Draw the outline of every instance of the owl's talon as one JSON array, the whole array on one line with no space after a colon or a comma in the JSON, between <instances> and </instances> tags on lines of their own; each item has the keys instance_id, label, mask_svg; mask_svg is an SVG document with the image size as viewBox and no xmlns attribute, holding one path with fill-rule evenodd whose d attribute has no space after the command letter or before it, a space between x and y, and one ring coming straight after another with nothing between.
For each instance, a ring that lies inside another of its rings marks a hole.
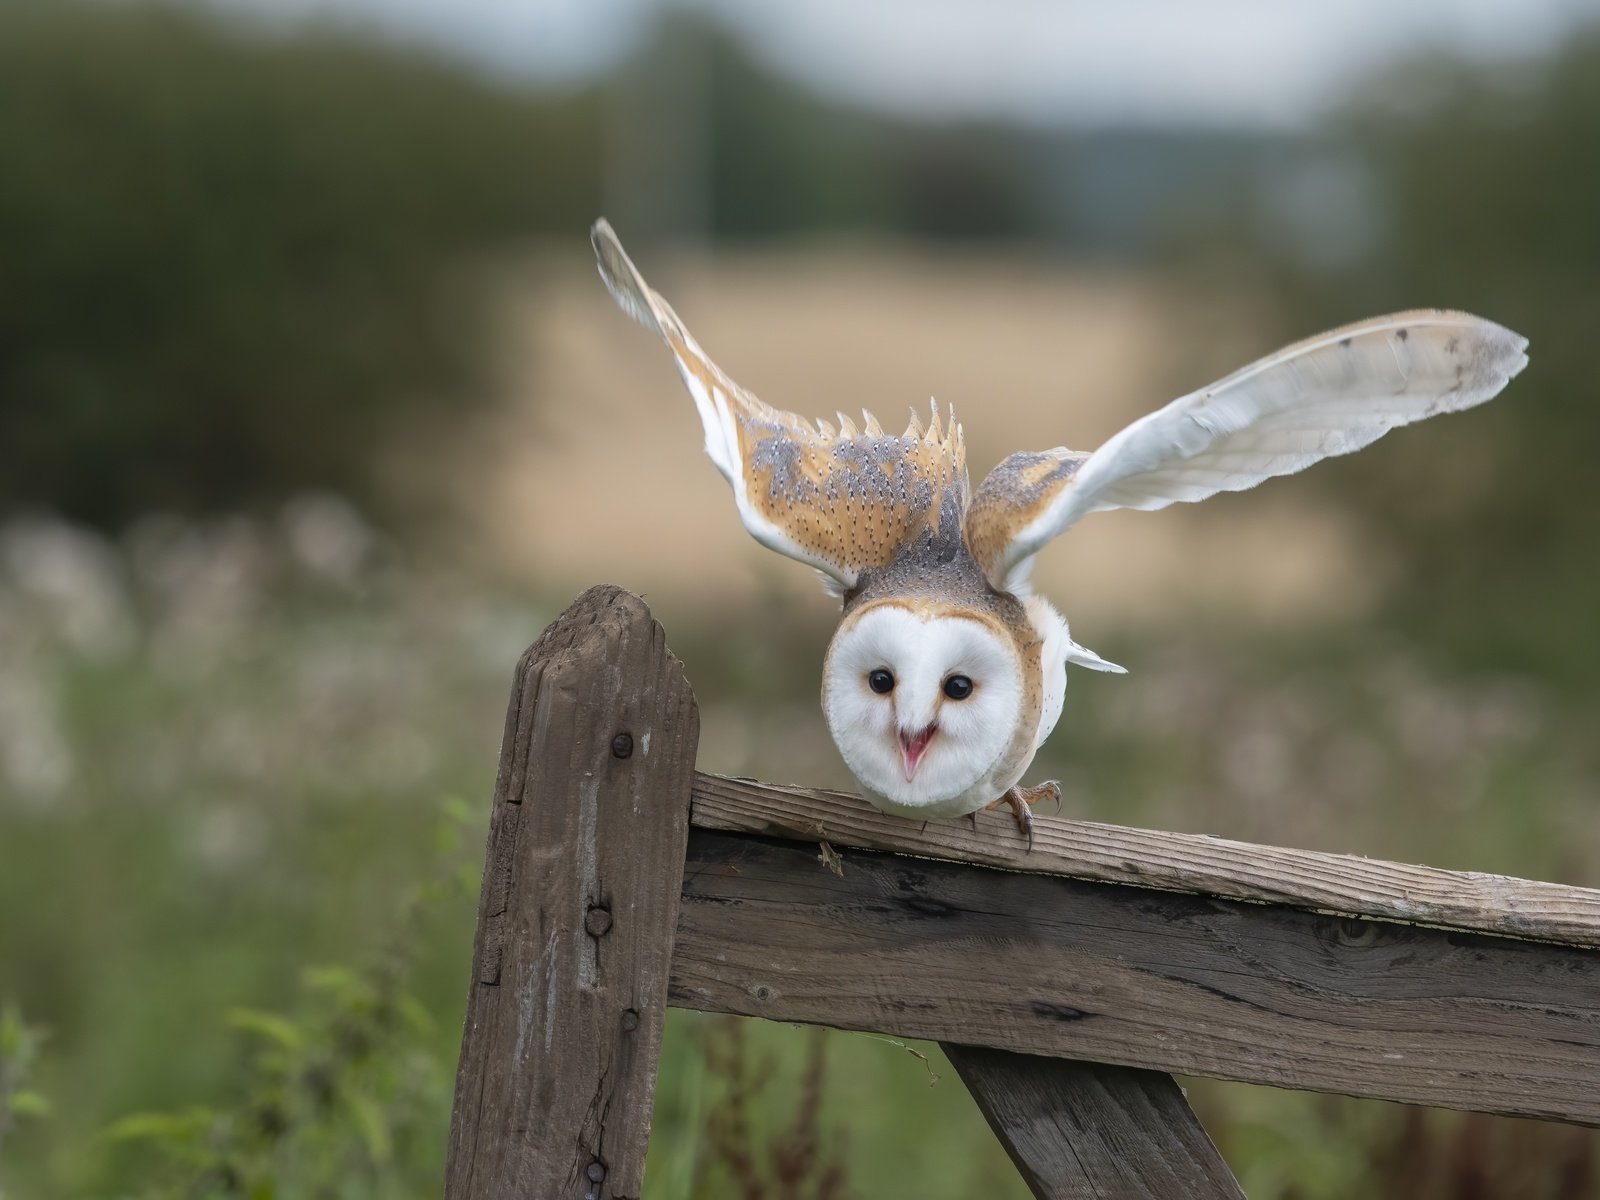
<instances>
[{"instance_id":1,"label":"owl's talon","mask_svg":"<svg viewBox=\"0 0 1600 1200\"><path fill-rule=\"evenodd\" d=\"M990 811L1003 805L1011 807L1020 831L1026 834L1030 852L1034 844L1034 820L1031 807L1047 798L1054 801L1056 813L1060 810L1062 795L1059 782L1053 780L1031 787L1014 786L1001 797L985 807L982 811ZM976 813L969 814L976 826Z\"/></svg>"},{"instance_id":2,"label":"owl's talon","mask_svg":"<svg viewBox=\"0 0 1600 1200\"><path fill-rule=\"evenodd\" d=\"M1017 797L1015 789L1008 794L1008 799L1015 815L1020 829L1027 835L1027 851L1031 853L1034 846L1034 831L1035 823L1029 803Z\"/></svg>"}]
</instances>

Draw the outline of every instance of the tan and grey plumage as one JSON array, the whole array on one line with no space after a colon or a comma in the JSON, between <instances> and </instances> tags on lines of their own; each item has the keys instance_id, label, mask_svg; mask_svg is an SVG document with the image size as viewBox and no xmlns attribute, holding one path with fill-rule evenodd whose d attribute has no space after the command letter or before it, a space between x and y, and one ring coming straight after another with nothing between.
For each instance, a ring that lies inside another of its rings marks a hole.
<instances>
[{"instance_id":1,"label":"tan and grey plumage","mask_svg":"<svg viewBox=\"0 0 1600 1200\"><path fill-rule=\"evenodd\" d=\"M1418 310L1371 319L1295 343L1133 423L1091 454L1058 448L1010 455L971 491L960 424L934 410L926 427L914 413L904 434L889 434L867 413L860 427L840 413L838 427L772 408L728 378L702 350L667 303L645 283L604 219L591 230L601 276L621 307L665 340L701 415L707 453L730 484L744 525L764 545L815 567L844 607L824 665L823 708L836 745L872 800L887 811L924 817L960 815L1007 801L1027 829L1033 800L1060 792L1054 783L1023 789L1018 783L1061 712L1067 664L1122 671L1072 641L1065 619L1026 586L1033 556L1089 512L1117 508L1155 509L1243 488L1367 446L1392 428L1487 401L1526 365L1526 340L1499 325L1458 311Z\"/></svg>"}]
</instances>

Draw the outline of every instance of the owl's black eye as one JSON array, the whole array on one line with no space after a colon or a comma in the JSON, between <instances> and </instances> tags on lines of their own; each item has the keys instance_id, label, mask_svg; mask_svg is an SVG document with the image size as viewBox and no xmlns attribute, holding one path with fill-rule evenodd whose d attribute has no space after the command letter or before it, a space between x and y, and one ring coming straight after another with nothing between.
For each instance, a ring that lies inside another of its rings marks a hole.
<instances>
[{"instance_id":1,"label":"owl's black eye","mask_svg":"<svg viewBox=\"0 0 1600 1200\"><path fill-rule=\"evenodd\" d=\"M896 684L892 673L885 669L876 669L868 674L868 683L873 692L880 694L889 694Z\"/></svg>"},{"instance_id":2,"label":"owl's black eye","mask_svg":"<svg viewBox=\"0 0 1600 1200\"><path fill-rule=\"evenodd\" d=\"M945 680L943 687L944 695L953 700L964 700L971 695L974 685L969 677L960 674L951 676Z\"/></svg>"}]
</instances>

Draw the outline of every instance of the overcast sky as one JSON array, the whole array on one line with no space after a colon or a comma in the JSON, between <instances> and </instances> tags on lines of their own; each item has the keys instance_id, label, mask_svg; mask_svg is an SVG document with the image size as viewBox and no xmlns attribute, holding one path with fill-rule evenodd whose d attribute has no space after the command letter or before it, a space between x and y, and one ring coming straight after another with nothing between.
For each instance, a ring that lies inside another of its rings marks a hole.
<instances>
[{"instance_id":1,"label":"overcast sky","mask_svg":"<svg viewBox=\"0 0 1600 1200\"><path fill-rule=\"evenodd\" d=\"M1581 24L1600 21L1599 0L1102 0L679 0L674 6L710 12L739 35L759 58L823 91L894 111L921 116L984 115L1093 124L1117 120L1298 125L1347 96L1365 73L1391 59L1439 49L1476 58L1513 58L1546 53ZM219 6L249 10L276 20L318 17L367 26L398 38L425 42L500 72L556 82L588 78L639 46L656 15L672 0L210 0Z\"/></svg>"}]
</instances>

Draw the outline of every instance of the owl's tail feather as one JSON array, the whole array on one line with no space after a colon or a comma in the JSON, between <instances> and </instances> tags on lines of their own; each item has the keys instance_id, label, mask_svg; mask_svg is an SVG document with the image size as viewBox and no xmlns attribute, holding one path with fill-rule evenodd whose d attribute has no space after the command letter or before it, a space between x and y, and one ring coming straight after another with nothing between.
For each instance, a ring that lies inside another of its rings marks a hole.
<instances>
[{"instance_id":1,"label":"owl's tail feather","mask_svg":"<svg viewBox=\"0 0 1600 1200\"><path fill-rule=\"evenodd\" d=\"M1103 672L1125 674L1128 669L1103 658L1091 650L1074 642L1069 642L1066 657L1067 663Z\"/></svg>"}]
</instances>

